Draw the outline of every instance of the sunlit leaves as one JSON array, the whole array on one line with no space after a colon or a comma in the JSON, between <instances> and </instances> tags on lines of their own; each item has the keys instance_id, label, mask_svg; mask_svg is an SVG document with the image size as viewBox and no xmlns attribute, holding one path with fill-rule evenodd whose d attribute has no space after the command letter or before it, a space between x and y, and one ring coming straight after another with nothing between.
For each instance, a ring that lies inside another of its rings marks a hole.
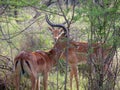
<instances>
[{"instance_id":1,"label":"sunlit leaves","mask_svg":"<svg viewBox=\"0 0 120 90\"><path fill-rule=\"evenodd\" d=\"M0 0L0 4L5 5L17 6L22 7L26 6L30 6L38 4L40 0L2 0L1 2Z\"/></svg>"}]
</instances>

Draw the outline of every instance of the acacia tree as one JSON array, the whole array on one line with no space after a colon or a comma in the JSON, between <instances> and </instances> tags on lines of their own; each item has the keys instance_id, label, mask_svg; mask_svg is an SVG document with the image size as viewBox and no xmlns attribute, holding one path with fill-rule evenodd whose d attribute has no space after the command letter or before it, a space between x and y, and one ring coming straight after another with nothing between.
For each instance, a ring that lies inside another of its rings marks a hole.
<instances>
[{"instance_id":1,"label":"acacia tree","mask_svg":"<svg viewBox=\"0 0 120 90\"><path fill-rule=\"evenodd\" d=\"M87 89L90 90L114 90L115 88L116 83L115 83L117 78L119 74L119 67L118 69L119 62L118 64L119 59L117 59L117 51L119 47L120 43L119 38L120 40L120 15L119 17L120 11L120 4L119 0L30 0L28 3L28 0L1 0L0 3L0 20L2 20L0 26L0 34L1 48L1 52L6 51L8 50L2 48L3 44L1 43L7 43L12 58L12 53L14 50L19 51L19 49L20 45L16 46L18 43L16 45L18 38L15 41L14 39L25 32L26 31L28 31L26 36L31 28L29 27L31 26L35 23L39 23L38 20L42 22L45 20L41 18L43 18L45 13L50 14L51 14L51 18L54 22L54 17L59 17L63 20L58 19L58 23L59 21L66 22L66 26L71 34L73 32L79 32L76 36L80 35L81 37L81 33L88 33L84 36L86 37L89 43L89 50L88 54L92 53L91 47L92 43L104 43L104 45L102 44L100 45L101 49L98 56L92 58L88 55L88 64L89 68L88 75L87 79L88 79ZM22 10L26 9L25 13L26 12L28 11L28 8L34 11L34 15L30 18L29 19L22 17L22 20L21 18L21 14L20 14ZM103 58L102 55L105 48L111 46L112 48L110 53L108 54L106 59ZM108 70L112 70L112 75L111 74L111 73L107 74L106 71L103 70L106 63L110 63ZM16 25L13 31L10 30L12 30L9 24L11 24L11 23ZM66 71L65 82L67 82L67 63L66 66ZM110 59L115 55L116 56L115 60ZM65 84L64 90L67 88L66 83ZM85 28L83 29L80 27L84 26ZM4 24L8 26L5 28ZM108 76L112 76L113 74L113 78ZM95 59L99 58L99 60ZM35 28L33 29L36 29L36 25ZM41 45L44 43L40 44ZM114 69L113 67L114 64Z\"/></svg>"},{"instance_id":2,"label":"acacia tree","mask_svg":"<svg viewBox=\"0 0 120 90\"><path fill-rule=\"evenodd\" d=\"M63 13L66 11L60 6L59 6L63 15L62 15L67 23L68 25L68 30L70 30L70 26L72 21L79 21L80 18L82 18L82 16L79 16L84 14L85 17L88 18L88 34L89 49L88 56L88 65L90 69L89 68L88 75L88 90L114 90L115 88L115 82L119 74L118 62L118 58L116 57L115 61L113 58L117 53L117 50L119 47L120 42L119 41L120 36L119 35L120 31L119 33L119 17L120 19L119 12L119 8L120 2L116 0L111 2L107 0L103 1L95 0L90 0L88 1L79 1L83 4L80 5L83 6L79 9L74 9L75 6L73 4L73 18L71 19L69 18L68 20L67 17L68 13ZM100 49L95 57L91 57L90 54L93 53L91 48L93 43L100 43ZM107 54L105 58L103 57L104 51L109 47L111 47L111 49L109 53ZM104 71L106 63L108 66L106 70L105 69ZM74 15L74 10L76 15L75 17ZM117 61L117 63L113 63L116 61ZM69 21L69 20L71 20L70 24ZM68 6L68 3L67 4ZM68 10L68 7L67 8Z\"/></svg>"},{"instance_id":3,"label":"acacia tree","mask_svg":"<svg viewBox=\"0 0 120 90\"><path fill-rule=\"evenodd\" d=\"M90 25L90 29L89 27L90 32L88 40L89 44L89 49L91 52L91 47L92 43L101 43L100 48L101 46L101 50L99 51L97 56L93 58L94 57L88 56L88 65L90 66L91 70L89 70L89 74L88 81L89 82L88 87L89 90L114 90L115 88L115 81L119 73L118 64L118 59L116 58L117 59L117 63L114 63L113 56L115 55L119 44L117 43L120 43L118 40L120 38L118 34L119 32L119 25L118 25L120 22L118 21L119 17L119 13L118 9L119 9L120 2L116 0L112 1L105 0L105 1L94 0L94 1L91 0L86 2L86 6L84 8L88 11L87 16L89 19ZM108 47L112 47L110 52L109 53L106 58L103 58L103 53ZM104 71L105 65L105 64L109 64L107 71ZM112 68L113 64L115 65L114 69ZM111 70L111 74L110 72L109 70ZM107 73L105 72L109 72L109 74ZM94 68L94 72L93 70Z\"/></svg>"}]
</instances>

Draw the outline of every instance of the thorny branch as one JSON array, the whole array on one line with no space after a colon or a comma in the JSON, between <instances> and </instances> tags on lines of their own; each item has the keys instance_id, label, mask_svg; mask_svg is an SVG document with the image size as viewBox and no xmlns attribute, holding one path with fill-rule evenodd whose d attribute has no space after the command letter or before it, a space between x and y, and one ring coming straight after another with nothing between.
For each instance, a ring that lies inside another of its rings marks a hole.
<instances>
[{"instance_id":1,"label":"thorny branch","mask_svg":"<svg viewBox=\"0 0 120 90\"><path fill-rule=\"evenodd\" d=\"M4 13L8 7L8 5L4 6L6 7L1 6L0 9L0 15L4 14ZM3 10L3 8L4 8L4 9Z\"/></svg>"},{"instance_id":2,"label":"thorny branch","mask_svg":"<svg viewBox=\"0 0 120 90\"><path fill-rule=\"evenodd\" d=\"M0 55L0 62L3 62L0 64L0 68L1 70L4 69L10 71L12 71L12 67L8 64L11 63L13 67L13 62L12 61L9 57L2 55Z\"/></svg>"},{"instance_id":3,"label":"thorny branch","mask_svg":"<svg viewBox=\"0 0 120 90\"><path fill-rule=\"evenodd\" d=\"M13 34L14 35L8 38L4 37L5 38L0 38L2 40L8 40L16 37L25 31L31 26L35 23L37 23L35 22L39 20L39 18L37 19L27 26L22 30ZM0 30L1 30L1 29L0 28Z\"/></svg>"},{"instance_id":4,"label":"thorny branch","mask_svg":"<svg viewBox=\"0 0 120 90\"><path fill-rule=\"evenodd\" d=\"M59 0L57 0L58 2L59 7L61 11L62 15L64 18L67 24L67 31L68 29L67 34L67 38L68 36L67 41L66 55L66 68L65 79L65 83L64 90L68 89L67 88L66 83L67 85L67 74L68 60L68 55L69 41L69 29L72 21L74 17L74 13L75 5L75 0L74 3L72 10L73 10L71 20L70 18L70 22L67 18L67 17L64 12Z\"/></svg>"}]
</instances>

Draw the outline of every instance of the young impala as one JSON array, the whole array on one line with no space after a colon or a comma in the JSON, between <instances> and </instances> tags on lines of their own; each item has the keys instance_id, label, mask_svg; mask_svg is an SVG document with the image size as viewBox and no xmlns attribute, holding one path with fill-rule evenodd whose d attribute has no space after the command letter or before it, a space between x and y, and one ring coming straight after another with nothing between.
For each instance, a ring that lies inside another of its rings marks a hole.
<instances>
[{"instance_id":1,"label":"young impala","mask_svg":"<svg viewBox=\"0 0 120 90\"><path fill-rule=\"evenodd\" d=\"M16 90L21 90L19 89L20 84L20 80L21 76L29 76L31 80L32 88L32 90L40 90L40 85L39 76L41 72L43 75L43 80L44 90L47 90L47 85L48 73L51 69L56 63L64 49L65 48L62 48L66 46L66 42L62 42L64 38L64 37L61 36L64 35L67 33L66 28L65 28L61 25L58 26L62 28L63 28L64 32L59 38L56 42L52 49L47 52L42 51L38 50L33 52L22 51L16 56L14 60L15 76L15 84ZM58 27L57 24L56 26Z\"/></svg>"},{"instance_id":2,"label":"young impala","mask_svg":"<svg viewBox=\"0 0 120 90\"><path fill-rule=\"evenodd\" d=\"M78 73L77 75L78 71L77 67L78 63L85 63L87 62L87 58L89 50L87 49L89 49L88 46L89 46L87 42L78 42L71 40L69 41L68 54L68 62L70 66L71 71L70 72L70 86L71 90L72 90L72 81L73 77L75 78L76 82L76 84L77 90L79 90ZM56 25L58 26L62 24L54 24L49 21L48 17L46 17L47 21L47 23L52 27L49 27L49 31L50 29L53 35L54 40L57 41L59 38L64 37L64 38L62 42L59 42L60 45L60 43L64 43L66 42L66 38L67 38L65 34L63 36L64 31L63 33L63 28L55 29ZM98 56L101 49L101 44L99 43L95 43L97 44L92 44L91 48L93 52L89 55L93 57L92 58L96 59ZM103 52L103 59L105 59L108 55L109 50L112 48L110 47L111 48L104 49ZM66 53L64 49L63 52L61 56L61 59L62 57L65 61L66 57ZM67 47L67 43L66 45L62 46L62 48L66 48ZM63 26L65 27L64 24Z\"/></svg>"}]
</instances>

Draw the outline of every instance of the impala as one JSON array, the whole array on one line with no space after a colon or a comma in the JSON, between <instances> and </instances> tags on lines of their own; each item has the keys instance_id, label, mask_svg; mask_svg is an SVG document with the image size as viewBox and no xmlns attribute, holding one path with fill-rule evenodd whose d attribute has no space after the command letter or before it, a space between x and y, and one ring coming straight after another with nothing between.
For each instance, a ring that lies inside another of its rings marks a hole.
<instances>
[{"instance_id":1,"label":"impala","mask_svg":"<svg viewBox=\"0 0 120 90\"><path fill-rule=\"evenodd\" d=\"M58 26L62 28L63 28L64 32L59 39L58 38L55 44L52 49L47 52L38 50L33 52L23 51L22 51L16 56L14 60L15 76L15 84L16 90L19 90L20 86L20 80L21 76L29 76L31 80L32 88L32 90L40 90L40 81L39 76L41 72L43 75L43 82L44 90L47 90L47 84L48 74L51 69L55 64L56 66L56 63L64 49L65 48L62 48L66 46L66 42L62 42L64 38L65 37L61 37L67 33L66 28L65 28L61 25Z\"/></svg>"},{"instance_id":2,"label":"impala","mask_svg":"<svg viewBox=\"0 0 120 90\"><path fill-rule=\"evenodd\" d=\"M61 47L64 48L65 48L68 47L68 63L69 63L71 71L70 69L70 89L72 90L72 81L73 77L75 78L76 82L76 84L77 90L79 90L78 74L78 69L77 67L78 63L86 63L87 61L89 49L88 46L89 46L87 42L78 42L71 40L69 42L69 47L67 45L67 44ZM61 43L65 43L67 38L65 34L63 36L64 30L63 32L63 28L56 28L55 30L56 25L57 27L62 24L54 24L49 21L48 17L46 17L47 21L47 23L52 27L49 27L49 30L52 32L54 40L57 41L59 38L64 37L62 42L59 42L59 44ZM100 51L101 49L102 51L101 44L99 43L95 43L97 44L92 44L91 46L91 50L93 51L90 55L93 59L97 59L99 55ZM108 48L103 50L103 59L105 59L108 55L109 50L110 52L111 47ZM61 59L62 57L65 61L66 59L66 53L64 49L62 54L61 55ZM63 24L62 26L65 28L65 27ZM106 64L105 67L108 67Z\"/></svg>"}]
</instances>

